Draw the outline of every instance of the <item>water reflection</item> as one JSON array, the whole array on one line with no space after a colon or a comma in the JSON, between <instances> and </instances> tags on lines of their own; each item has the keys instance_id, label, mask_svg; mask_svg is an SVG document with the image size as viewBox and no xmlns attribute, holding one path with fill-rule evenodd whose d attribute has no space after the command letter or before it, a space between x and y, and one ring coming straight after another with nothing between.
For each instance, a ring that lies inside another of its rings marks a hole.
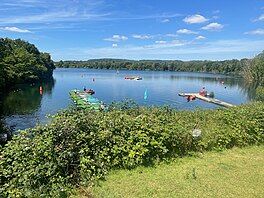
<instances>
[{"instance_id":1,"label":"water reflection","mask_svg":"<svg viewBox=\"0 0 264 198\"><path fill-rule=\"evenodd\" d=\"M19 85L15 87L1 99L2 106L0 104L1 111L1 115L3 119L2 123L6 124L13 132L20 129L25 129L30 127L34 127L37 123L41 123L44 117L46 116L41 113L41 105L43 97L49 97L52 93L52 91L55 85L55 80L51 79L50 81L43 83L39 84L23 85ZM40 90L40 86L42 86L43 92L41 94Z\"/></svg>"},{"instance_id":2,"label":"water reflection","mask_svg":"<svg viewBox=\"0 0 264 198\"><path fill-rule=\"evenodd\" d=\"M171 75L170 78L172 80L188 80L192 81L194 80L198 80L205 83L210 83L223 84L231 87L236 86L240 86L243 81L243 79L241 78L237 78L225 76L220 75L218 76L184 76L185 75L179 76L175 75Z\"/></svg>"},{"instance_id":3,"label":"water reflection","mask_svg":"<svg viewBox=\"0 0 264 198\"><path fill-rule=\"evenodd\" d=\"M0 95L0 145L3 144L8 141L11 137L11 131L9 130L8 129L3 120L3 114L2 116L3 108L2 99Z\"/></svg>"},{"instance_id":4,"label":"water reflection","mask_svg":"<svg viewBox=\"0 0 264 198\"><path fill-rule=\"evenodd\" d=\"M256 89L258 85L256 84L251 83L251 84L248 83L244 81L241 84L241 91L246 95L247 95L249 100L254 100L256 96Z\"/></svg>"},{"instance_id":5,"label":"water reflection","mask_svg":"<svg viewBox=\"0 0 264 198\"><path fill-rule=\"evenodd\" d=\"M55 84L55 80L53 78L51 81L44 83L40 84L24 85L20 85L14 88L14 90L8 93L3 99L2 105L3 111L2 111L5 116L7 116L17 114L22 115L27 114L31 114L37 111L40 107L43 94L48 95L50 95ZM43 90L41 94L40 90L40 86L44 88L42 88Z\"/></svg>"}]
</instances>

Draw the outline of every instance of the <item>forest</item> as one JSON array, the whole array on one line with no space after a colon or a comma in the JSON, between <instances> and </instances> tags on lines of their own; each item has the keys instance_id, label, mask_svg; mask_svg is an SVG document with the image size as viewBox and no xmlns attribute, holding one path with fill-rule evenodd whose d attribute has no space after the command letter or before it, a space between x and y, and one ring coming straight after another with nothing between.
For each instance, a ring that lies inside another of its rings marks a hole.
<instances>
[{"instance_id":1,"label":"forest","mask_svg":"<svg viewBox=\"0 0 264 198\"><path fill-rule=\"evenodd\" d=\"M12 85L26 83L38 82L52 78L53 70L56 68L49 54L47 53L40 52L34 45L20 39L13 40L8 38L0 38L0 90L11 87Z\"/></svg>"},{"instance_id":2,"label":"forest","mask_svg":"<svg viewBox=\"0 0 264 198\"><path fill-rule=\"evenodd\" d=\"M207 61L209 60L201 61L192 61L170 60L138 60L112 59L93 59L85 61L60 61L55 63L56 67L62 67L69 68L67 67L80 68L107 69L117 69L140 70L144 70L175 71L198 72L206 72L226 74L235 75L240 75L243 69L251 61L248 59L237 60L235 59L231 60L219 61Z\"/></svg>"}]
</instances>

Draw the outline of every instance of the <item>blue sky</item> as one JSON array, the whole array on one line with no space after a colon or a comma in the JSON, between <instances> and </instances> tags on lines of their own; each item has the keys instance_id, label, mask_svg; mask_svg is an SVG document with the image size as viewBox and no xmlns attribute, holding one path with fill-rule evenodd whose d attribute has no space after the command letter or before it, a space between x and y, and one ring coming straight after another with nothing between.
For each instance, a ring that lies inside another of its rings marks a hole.
<instances>
[{"instance_id":1,"label":"blue sky","mask_svg":"<svg viewBox=\"0 0 264 198\"><path fill-rule=\"evenodd\" d=\"M111 0L0 0L0 37L21 38L34 44L42 51L49 52L54 60L83 60L95 58L156 59L205 60L214 60L250 58L264 49L264 0Z\"/></svg>"}]
</instances>

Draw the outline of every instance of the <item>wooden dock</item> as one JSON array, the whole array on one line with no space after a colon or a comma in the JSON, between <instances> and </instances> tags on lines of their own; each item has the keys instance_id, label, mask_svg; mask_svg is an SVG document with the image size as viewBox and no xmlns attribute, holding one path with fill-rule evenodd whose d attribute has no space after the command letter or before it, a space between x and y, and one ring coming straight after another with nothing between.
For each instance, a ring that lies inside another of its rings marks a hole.
<instances>
[{"instance_id":1,"label":"wooden dock","mask_svg":"<svg viewBox=\"0 0 264 198\"><path fill-rule=\"evenodd\" d=\"M207 102L215 104L220 106L229 107L234 107L235 105L219 100L218 99L210 98L203 96L198 93L179 93L178 95L183 97L194 96L199 99Z\"/></svg>"}]
</instances>

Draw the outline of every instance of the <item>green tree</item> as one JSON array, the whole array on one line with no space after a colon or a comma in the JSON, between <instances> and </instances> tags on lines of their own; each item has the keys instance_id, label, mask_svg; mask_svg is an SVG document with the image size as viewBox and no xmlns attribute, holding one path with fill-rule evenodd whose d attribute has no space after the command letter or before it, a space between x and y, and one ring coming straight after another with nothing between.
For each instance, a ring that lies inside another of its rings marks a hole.
<instances>
[{"instance_id":1,"label":"green tree","mask_svg":"<svg viewBox=\"0 0 264 198\"><path fill-rule=\"evenodd\" d=\"M53 62L49 54L45 53L41 53L34 45L19 39L14 40L6 38L0 38L0 69L1 73L0 87L4 88L4 86L8 87L15 84L20 83L36 82L45 80L52 77L52 74L55 67Z\"/></svg>"},{"instance_id":2,"label":"green tree","mask_svg":"<svg viewBox=\"0 0 264 198\"><path fill-rule=\"evenodd\" d=\"M247 64L244 68L243 75L247 82L251 84L255 84L255 86L263 86L264 84L264 51L258 55L253 59L249 62L247 62Z\"/></svg>"}]
</instances>

